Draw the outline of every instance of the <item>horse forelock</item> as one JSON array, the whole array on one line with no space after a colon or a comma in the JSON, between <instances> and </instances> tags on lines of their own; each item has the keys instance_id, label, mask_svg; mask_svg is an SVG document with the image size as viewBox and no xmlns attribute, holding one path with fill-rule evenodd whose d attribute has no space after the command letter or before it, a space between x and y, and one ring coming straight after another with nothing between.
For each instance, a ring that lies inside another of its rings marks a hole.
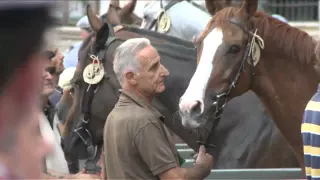
<instances>
[{"instance_id":1,"label":"horse forelock","mask_svg":"<svg viewBox=\"0 0 320 180\"><path fill-rule=\"evenodd\" d=\"M273 48L284 53L293 59L299 61L296 63L303 64L310 64L315 55L315 50L316 44L312 37L307 33L297 28L293 27L288 24L276 19L261 11L257 11L254 16L250 18L250 22L253 26L251 30L258 29L258 34L264 41L266 45L266 48ZM229 19L233 17L237 17L240 13L240 7L227 7L216 13L211 20L208 25L206 31L204 31L202 39L213 29L213 23L215 27L219 27L223 29L230 25Z\"/></svg>"}]
</instances>

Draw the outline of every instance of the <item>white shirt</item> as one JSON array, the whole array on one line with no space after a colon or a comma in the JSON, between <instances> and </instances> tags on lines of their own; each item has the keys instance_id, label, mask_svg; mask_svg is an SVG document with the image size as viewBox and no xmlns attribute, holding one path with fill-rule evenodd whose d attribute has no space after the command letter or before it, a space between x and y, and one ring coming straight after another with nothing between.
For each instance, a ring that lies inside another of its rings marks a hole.
<instances>
[{"instance_id":1,"label":"white shirt","mask_svg":"<svg viewBox=\"0 0 320 180\"><path fill-rule=\"evenodd\" d=\"M42 113L40 115L40 130L43 137L44 138L52 145L52 150L50 154L46 156L46 166L48 170L52 170L55 172L60 173L64 173L69 174L69 171L66 159L65 158L64 153L61 146L61 137L59 132L57 128L57 126L59 122L56 115L55 116L53 125L54 129L52 129L46 116Z\"/></svg>"}]
</instances>

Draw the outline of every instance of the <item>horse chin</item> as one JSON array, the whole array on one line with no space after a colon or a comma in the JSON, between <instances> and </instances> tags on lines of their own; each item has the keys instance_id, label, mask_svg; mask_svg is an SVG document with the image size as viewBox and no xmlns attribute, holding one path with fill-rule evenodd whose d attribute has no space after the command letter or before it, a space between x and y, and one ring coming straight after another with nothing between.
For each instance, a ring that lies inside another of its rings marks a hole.
<instances>
[{"instance_id":1,"label":"horse chin","mask_svg":"<svg viewBox=\"0 0 320 180\"><path fill-rule=\"evenodd\" d=\"M190 118L183 117L182 120L182 124L185 128L190 129L194 129L202 126L205 124L201 121Z\"/></svg>"}]
</instances>

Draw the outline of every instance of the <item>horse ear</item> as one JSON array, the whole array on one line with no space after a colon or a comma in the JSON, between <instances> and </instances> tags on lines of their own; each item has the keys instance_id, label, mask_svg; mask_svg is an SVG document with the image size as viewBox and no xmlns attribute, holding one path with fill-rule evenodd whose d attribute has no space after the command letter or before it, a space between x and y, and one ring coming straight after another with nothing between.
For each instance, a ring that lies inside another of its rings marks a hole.
<instances>
[{"instance_id":1,"label":"horse ear","mask_svg":"<svg viewBox=\"0 0 320 180\"><path fill-rule=\"evenodd\" d=\"M87 16L90 24L92 28L95 32L98 32L102 25L100 20L97 16L93 11L90 5L88 3L87 8Z\"/></svg>"},{"instance_id":2,"label":"horse ear","mask_svg":"<svg viewBox=\"0 0 320 180\"><path fill-rule=\"evenodd\" d=\"M205 0L205 4L208 11L212 16L217 12L221 10L226 7L231 6L231 0Z\"/></svg>"},{"instance_id":3,"label":"horse ear","mask_svg":"<svg viewBox=\"0 0 320 180\"><path fill-rule=\"evenodd\" d=\"M243 0L241 7L241 13L247 18L249 18L253 16L257 10L258 6L258 0Z\"/></svg>"},{"instance_id":4,"label":"horse ear","mask_svg":"<svg viewBox=\"0 0 320 180\"><path fill-rule=\"evenodd\" d=\"M137 0L132 0L132 1L126 4L121 10L119 14L121 21L122 22L124 23L133 22L133 20L131 16L132 15L134 10L136 6Z\"/></svg>"},{"instance_id":5,"label":"horse ear","mask_svg":"<svg viewBox=\"0 0 320 180\"><path fill-rule=\"evenodd\" d=\"M109 32L113 30L110 30L110 27L108 23L103 23L103 24L97 33L95 42L95 46L98 50L99 49L103 48L110 35Z\"/></svg>"}]
</instances>

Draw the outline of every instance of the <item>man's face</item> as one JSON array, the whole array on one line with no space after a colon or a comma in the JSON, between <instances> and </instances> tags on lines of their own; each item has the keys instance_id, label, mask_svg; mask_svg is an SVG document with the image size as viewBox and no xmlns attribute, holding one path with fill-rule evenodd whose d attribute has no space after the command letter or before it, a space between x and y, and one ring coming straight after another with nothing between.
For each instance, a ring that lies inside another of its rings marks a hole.
<instances>
[{"instance_id":1,"label":"man's face","mask_svg":"<svg viewBox=\"0 0 320 180\"><path fill-rule=\"evenodd\" d=\"M140 63L140 71L134 76L136 76L137 86L136 86L139 91L141 91L146 94L152 95L163 92L165 89L164 78L169 75L169 73L167 69L160 63L160 57L156 49L150 45L142 50L137 54L138 59Z\"/></svg>"},{"instance_id":2,"label":"man's face","mask_svg":"<svg viewBox=\"0 0 320 180\"><path fill-rule=\"evenodd\" d=\"M56 71L54 66L51 65L53 64L49 62L51 61L45 60L45 67L42 72L42 78L41 78L43 83L43 87L41 92L41 96L47 97L53 93L55 88L53 83L52 76L51 72L52 73Z\"/></svg>"}]
</instances>

